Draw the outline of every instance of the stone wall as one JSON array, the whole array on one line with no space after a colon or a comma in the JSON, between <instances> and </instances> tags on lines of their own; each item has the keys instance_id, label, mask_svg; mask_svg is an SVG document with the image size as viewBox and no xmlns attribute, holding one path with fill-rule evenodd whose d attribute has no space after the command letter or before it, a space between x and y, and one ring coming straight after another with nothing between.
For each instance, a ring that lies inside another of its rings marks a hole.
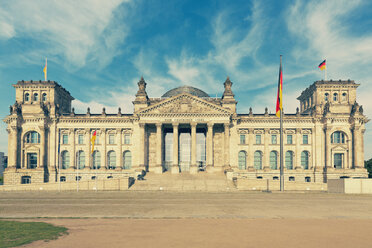
<instances>
[{"instance_id":1,"label":"stone wall","mask_svg":"<svg viewBox=\"0 0 372 248\"><path fill-rule=\"evenodd\" d=\"M280 189L280 184L279 180L275 180L251 179L237 179L235 183L238 189L241 190L265 191L267 190L274 191L279 191ZM327 191L327 184L323 183L305 182L301 182L285 181L284 183L284 187L285 191L314 191Z\"/></svg>"},{"instance_id":2,"label":"stone wall","mask_svg":"<svg viewBox=\"0 0 372 248\"><path fill-rule=\"evenodd\" d=\"M120 179L97 180L97 182L93 180L74 182L61 182L61 184L55 182L51 183L37 183L17 185L4 185L0 186L0 191L59 191L57 190L66 191L76 191L77 187L81 190L88 190L109 191L128 190L130 186L133 182L133 178L118 178Z\"/></svg>"}]
</instances>

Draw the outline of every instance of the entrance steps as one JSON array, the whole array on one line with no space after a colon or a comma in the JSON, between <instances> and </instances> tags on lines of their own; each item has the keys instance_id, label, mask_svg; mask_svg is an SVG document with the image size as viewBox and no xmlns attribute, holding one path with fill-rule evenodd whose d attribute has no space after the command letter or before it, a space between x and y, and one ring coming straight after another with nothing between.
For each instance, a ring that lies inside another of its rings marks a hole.
<instances>
[{"instance_id":1,"label":"entrance steps","mask_svg":"<svg viewBox=\"0 0 372 248\"><path fill-rule=\"evenodd\" d=\"M223 173L209 174L205 173L191 174L188 173L172 174L168 172L161 174L156 174L152 172L148 172L144 177L145 180L136 180L134 184L128 190L139 191L208 191L212 192L231 191L237 191L236 187L232 181L227 179Z\"/></svg>"}]
</instances>

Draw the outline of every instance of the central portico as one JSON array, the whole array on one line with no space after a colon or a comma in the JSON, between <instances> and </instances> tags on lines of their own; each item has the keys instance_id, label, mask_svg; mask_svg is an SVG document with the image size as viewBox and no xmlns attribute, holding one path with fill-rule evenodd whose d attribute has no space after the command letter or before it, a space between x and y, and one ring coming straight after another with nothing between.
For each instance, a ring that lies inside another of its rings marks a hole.
<instances>
[{"instance_id":1,"label":"central portico","mask_svg":"<svg viewBox=\"0 0 372 248\"><path fill-rule=\"evenodd\" d=\"M224 101L233 106L233 109L223 106L223 100L209 97L205 92L190 86L184 86L173 89L164 94L161 98L148 98L145 90L146 84L142 78L139 83L139 90L136 95L136 100L134 101L135 111L139 119L140 135L141 142L140 165L146 168L146 170L161 173L165 172L178 173L182 172L197 173L198 171L205 170L209 172L220 171L229 166L230 128L231 120L235 112L235 108L236 100Z\"/></svg>"}]
</instances>

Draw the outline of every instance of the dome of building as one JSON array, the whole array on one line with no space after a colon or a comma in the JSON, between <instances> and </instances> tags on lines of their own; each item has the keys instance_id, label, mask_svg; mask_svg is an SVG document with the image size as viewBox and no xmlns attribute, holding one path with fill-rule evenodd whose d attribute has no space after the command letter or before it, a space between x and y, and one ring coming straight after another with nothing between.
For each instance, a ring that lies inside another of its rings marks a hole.
<instances>
[{"instance_id":1,"label":"dome of building","mask_svg":"<svg viewBox=\"0 0 372 248\"><path fill-rule=\"evenodd\" d=\"M197 88L190 86L182 86L170 90L165 93L162 97L170 97L183 93L188 93L198 97L209 97L209 95L203 91Z\"/></svg>"}]
</instances>

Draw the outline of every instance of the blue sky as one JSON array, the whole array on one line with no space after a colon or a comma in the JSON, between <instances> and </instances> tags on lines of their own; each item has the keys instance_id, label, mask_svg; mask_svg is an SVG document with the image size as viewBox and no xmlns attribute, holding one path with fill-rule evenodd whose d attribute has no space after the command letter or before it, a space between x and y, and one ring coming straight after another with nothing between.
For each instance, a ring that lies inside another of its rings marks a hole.
<instances>
[{"instance_id":1,"label":"blue sky","mask_svg":"<svg viewBox=\"0 0 372 248\"><path fill-rule=\"evenodd\" d=\"M316 66L326 57L328 79L352 79L361 84L358 90L358 102L363 105L366 115L372 118L372 102L369 98L372 91L372 1L345 1L341 0L329 1L246 1L136 1L126 0L104 1L80 1L16 0L2 2L0 6L0 89L2 93L0 100L0 116L4 119L15 100L15 91L11 85L19 80L43 80L42 68L48 56L48 79L58 81L77 99L72 103L77 112L85 113L88 106L95 112L101 112L103 106L109 112L116 112L119 106L123 112L131 113L133 109L131 102L137 90L137 82L142 75L148 84L147 90L150 97L159 97L168 90L185 84L200 88L213 96L221 96L226 75L230 77L238 103L238 113L247 113L250 106L254 113L263 113L266 106L274 113L279 61L279 55L283 54L284 86L284 108L286 112L294 112L299 103L296 99L303 90L315 81L322 79L323 75ZM365 137L365 158L372 158L372 124L368 122ZM7 134L3 122L0 131L0 151L7 151Z\"/></svg>"}]
</instances>

